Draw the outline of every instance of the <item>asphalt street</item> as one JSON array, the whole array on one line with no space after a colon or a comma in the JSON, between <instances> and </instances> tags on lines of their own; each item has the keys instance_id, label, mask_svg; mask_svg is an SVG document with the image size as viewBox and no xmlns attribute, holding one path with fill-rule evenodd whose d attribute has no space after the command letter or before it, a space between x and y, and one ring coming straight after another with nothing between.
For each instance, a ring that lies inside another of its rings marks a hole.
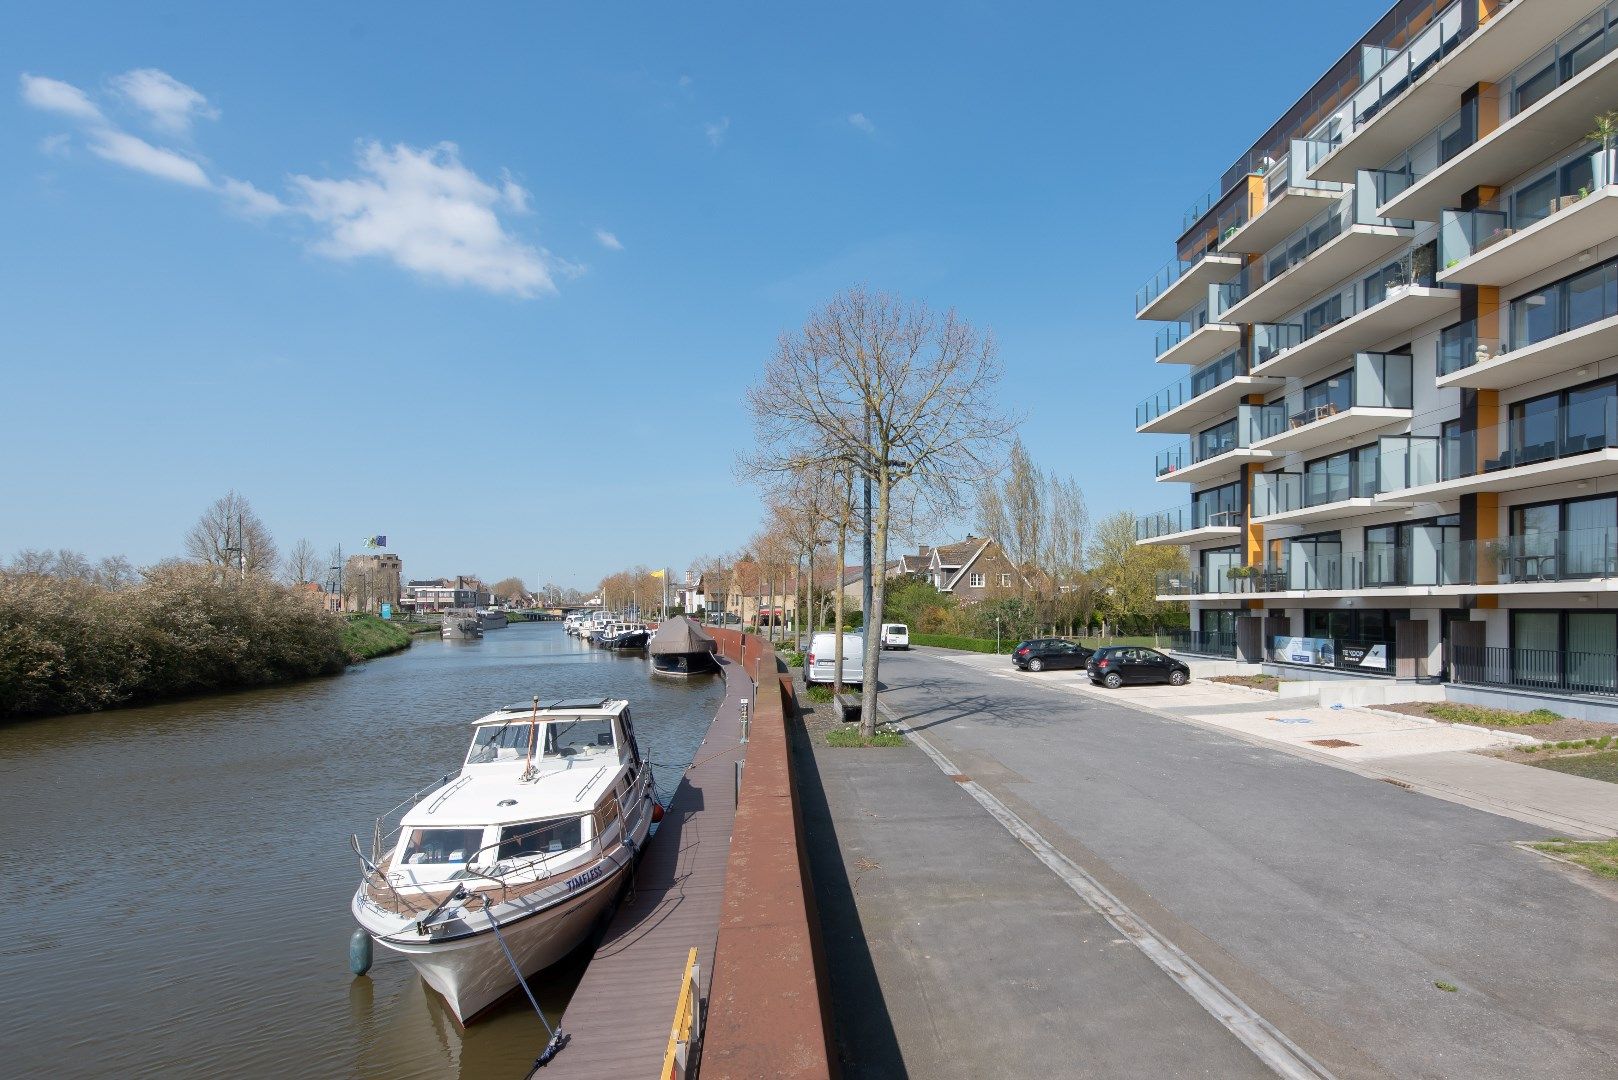
<instances>
[{"instance_id":1,"label":"asphalt street","mask_svg":"<svg viewBox=\"0 0 1618 1080\"><path fill-rule=\"evenodd\" d=\"M1129 707L1126 687L1115 703L1064 692L1040 675L985 672L923 650L883 656L886 703L960 771L953 780L914 748L878 752L815 749L817 796L805 801L809 833L835 841L854 941L827 940L834 985L876 1000L857 1016L841 1009L839 1028L874 1064L854 1075L1100 1076L1266 1075L1256 1058L960 788L963 776L973 780L1298 1047L1336 1076L1517 1078L1527 1076L1617 1077L1618 925L1612 894L1516 844L1546 836L1526 825ZM837 881L822 889L829 854L819 851L816 872L824 915L837 915Z\"/></svg>"}]
</instances>

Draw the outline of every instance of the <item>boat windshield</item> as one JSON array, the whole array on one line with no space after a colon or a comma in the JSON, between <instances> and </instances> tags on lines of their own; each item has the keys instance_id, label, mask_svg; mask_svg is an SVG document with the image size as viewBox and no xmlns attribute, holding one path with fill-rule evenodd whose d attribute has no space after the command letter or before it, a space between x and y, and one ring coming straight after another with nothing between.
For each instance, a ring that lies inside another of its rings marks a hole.
<instances>
[{"instance_id":1,"label":"boat windshield","mask_svg":"<svg viewBox=\"0 0 1618 1080\"><path fill-rule=\"evenodd\" d=\"M402 860L406 865L443 864L464 864L482 845L483 830L479 828L469 829L412 829Z\"/></svg>"},{"instance_id":2,"label":"boat windshield","mask_svg":"<svg viewBox=\"0 0 1618 1080\"><path fill-rule=\"evenodd\" d=\"M540 722L535 757L566 758L611 752L615 745L611 717L578 717L574 718L556 718ZM476 731L466 761L468 765L519 761L527 758L531 740L535 735L532 722L524 719L515 719L505 724L480 726Z\"/></svg>"}]
</instances>

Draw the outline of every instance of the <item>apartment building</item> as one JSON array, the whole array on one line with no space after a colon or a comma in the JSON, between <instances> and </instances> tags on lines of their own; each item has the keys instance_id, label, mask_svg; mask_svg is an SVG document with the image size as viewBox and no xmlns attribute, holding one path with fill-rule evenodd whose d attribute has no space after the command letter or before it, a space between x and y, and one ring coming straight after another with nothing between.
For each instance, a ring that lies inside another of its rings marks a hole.
<instances>
[{"instance_id":1,"label":"apartment building","mask_svg":"<svg viewBox=\"0 0 1618 1080\"><path fill-rule=\"evenodd\" d=\"M1618 5L1576 0L1406 0L1396 5L1227 170L1216 187L1185 214L1173 261L1136 293L1136 317L1160 322L1155 361L1186 375L1136 408L1140 433L1179 437L1155 455L1157 482L1180 493L1170 509L1139 518L1137 542L1187 546L1191 570L1159 580L1159 596L1190 601L1193 648L1275 663L1450 682L1473 696L1534 706L1539 696L1592 709L1618 690L1618 197L1609 111L1618 109Z\"/></svg>"}]
</instances>

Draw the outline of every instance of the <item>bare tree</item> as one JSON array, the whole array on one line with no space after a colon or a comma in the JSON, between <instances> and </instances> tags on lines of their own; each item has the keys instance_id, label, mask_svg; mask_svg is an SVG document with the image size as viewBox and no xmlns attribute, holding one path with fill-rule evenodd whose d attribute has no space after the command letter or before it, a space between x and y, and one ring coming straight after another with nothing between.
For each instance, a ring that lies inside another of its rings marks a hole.
<instances>
[{"instance_id":1,"label":"bare tree","mask_svg":"<svg viewBox=\"0 0 1618 1080\"><path fill-rule=\"evenodd\" d=\"M1083 494L1075 479L1052 476L1048 496L1048 517L1042 565L1049 578L1055 607L1068 614L1069 633L1081 614L1087 622L1093 595L1085 585L1083 572L1086 540L1089 526L1088 513Z\"/></svg>"},{"instance_id":2,"label":"bare tree","mask_svg":"<svg viewBox=\"0 0 1618 1080\"><path fill-rule=\"evenodd\" d=\"M494 584L491 591L494 596L508 602L520 600L526 593L525 585L520 577L509 577Z\"/></svg>"},{"instance_id":3,"label":"bare tree","mask_svg":"<svg viewBox=\"0 0 1618 1080\"><path fill-rule=\"evenodd\" d=\"M851 468L874 481L876 504L871 530L875 570L871 611L865 613L865 654L861 728L866 738L874 734L880 652L875 627L880 626L885 595L888 537L895 490L911 484L938 512L959 514L961 494L982 476L1014 423L994 403L1000 372L994 342L951 311L937 316L923 304L855 287L839 295L810 317L798 334L783 334L761 380L747 395L761 449L745 463L754 471L784 473L814 467Z\"/></svg>"},{"instance_id":4,"label":"bare tree","mask_svg":"<svg viewBox=\"0 0 1618 1080\"><path fill-rule=\"evenodd\" d=\"M286 582L296 586L319 580L324 577L326 568L311 541L303 537L297 541L285 558L282 573Z\"/></svg>"},{"instance_id":5,"label":"bare tree","mask_svg":"<svg viewBox=\"0 0 1618 1080\"><path fill-rule=\"evenodd\" d=\"M1027 453L1019 438L1011 446L1004 496L1006 511L1007 537L1003 546L1011 560L1026 574L1038 568L1045 528L1044 478Z\"/></svg>"},{"instance_id":6,"label":"bare tree","mask_svg":"<svg viewBox=\"0 0 1618 1080\"><path fill-rule=\"evenodd\" d=\"M210 505L185 537L186 553L194 560L223 569L235 571L241 575L268 576L274 573L279 562L276 546L268 529L252 509L247 499L233 490Z\"/></svg>"},{"instance_id":7,"label":"bare tree","mask_svg":"<svg viewBox=\"0 0 1618 1080\"><path fill-rule=\"evenodd\" d=\"M96 566L93 577L97 584L107 589L116 591L131 588L140 582L140 574L130 561L123 555L105 556Z\"/></svg>"}]
</instances>

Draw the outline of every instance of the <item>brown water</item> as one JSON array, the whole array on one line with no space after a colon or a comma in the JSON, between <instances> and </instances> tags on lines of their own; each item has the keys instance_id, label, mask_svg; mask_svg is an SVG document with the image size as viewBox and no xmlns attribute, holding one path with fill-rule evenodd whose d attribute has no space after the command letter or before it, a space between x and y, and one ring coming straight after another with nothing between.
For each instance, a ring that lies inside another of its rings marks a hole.
<instances>
[{"instance_id":1,"label":"brown water","mask_svg":"<svg viewBox=\"0 0 1618 1080\"><path fill-rule=\"evenodd\" d=\"M0 1076L106 1076L521 1077L546 1039L526 999L512 996L465 1032L404 959L379 948L370 975L355 979L348 972L349 901L359 877L349 835L368 835L375 817L459 763L470 738L469 721L501 705L531 697L609 696L630 699L644 755L657 763L689 761L724 694L717 676L689 681L651 679L644 657L617 656L574 641L555 623L527 623L490 632L481 642L418 641L411 649L330 680L161 706L0 726L0 884L11 916L0 963ZM554 1023L589 959L586 948L531 983ZM658 788L668 794L679 772L661 768Z\"/></svg>"}]
</instances>

